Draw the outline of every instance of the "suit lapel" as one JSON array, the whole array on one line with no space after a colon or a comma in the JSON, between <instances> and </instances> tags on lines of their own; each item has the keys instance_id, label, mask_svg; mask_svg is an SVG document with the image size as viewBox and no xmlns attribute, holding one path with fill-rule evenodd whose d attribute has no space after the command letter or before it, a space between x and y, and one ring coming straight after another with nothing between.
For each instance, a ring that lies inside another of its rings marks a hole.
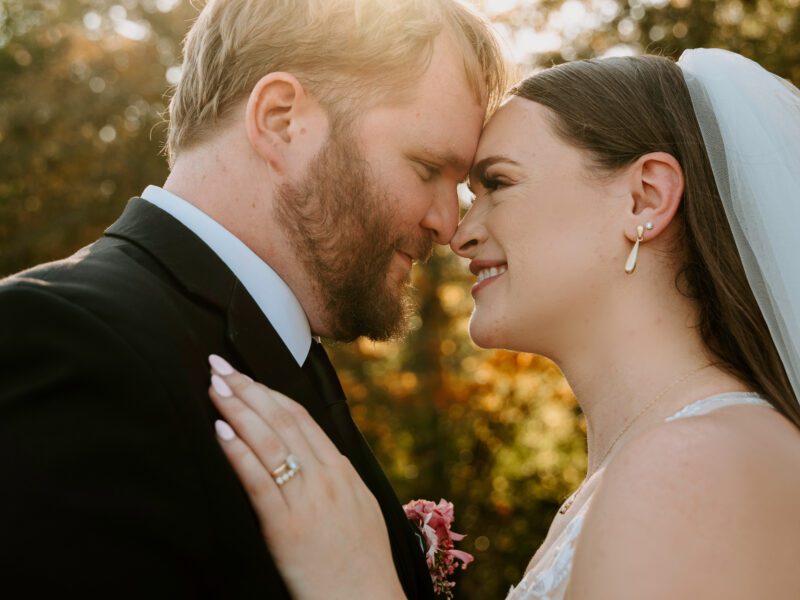
<instances>
[{"instance_id":1,"label":"suit lapel","mask_svg":"<svg viewBox=\"0 0 800 600\"><path fill-rule=\"evenodd\" d=\"M120 218L106 230L105 236L125 240L143 249L169 273L172 279L185 294L200 302L212 305L225 320L226 336L229 343L234 365L245 373L301 403L339 445L341 439L319 394L252 297L227 266L199 237L169 214L142 198L132 198Z\"/></svg>"},{"instance_id":2,"label":"suit lapel","mask_svg":"<svg viewBox=\"0 0 800 600\"><path fill-rule=\"evenodd\" d=\"M177 285L189 296L210 304L223 311L228 305L236 280L235 276L219 257L194 233L170 215L142 198L132 198L120 218L105 231L106 237L123 239L143 249L167 270Z\"/></svg>"}]
</instances>

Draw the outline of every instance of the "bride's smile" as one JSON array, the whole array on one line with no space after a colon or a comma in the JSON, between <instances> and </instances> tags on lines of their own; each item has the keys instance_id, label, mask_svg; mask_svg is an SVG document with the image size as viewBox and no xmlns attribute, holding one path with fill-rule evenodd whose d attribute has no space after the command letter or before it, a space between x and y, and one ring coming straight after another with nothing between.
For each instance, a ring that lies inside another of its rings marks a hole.
<instances>
[{"instance_id":1,"label":"bride's smile","mask_svg":"<svg viewBox=\"0 0 800 600\"><path fill-rule=\"evenodd\" d=\"M477 280L472 289L473 297L481 289L500 276L507 272L508 268L506 262L498 261L474 260L470 262L470 271L477 276Z\"/></svg>"}]
</instances>

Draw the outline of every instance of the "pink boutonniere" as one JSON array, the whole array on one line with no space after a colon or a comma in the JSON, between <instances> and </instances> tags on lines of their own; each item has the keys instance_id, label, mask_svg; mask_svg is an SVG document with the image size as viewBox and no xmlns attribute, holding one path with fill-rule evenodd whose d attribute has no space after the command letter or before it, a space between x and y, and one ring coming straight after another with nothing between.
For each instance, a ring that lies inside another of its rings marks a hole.
<instances>
[{"instance_id":1,"label":"pink boutonniere","mask_svg":"<svg viewBox=\"0 0 800 600\"><path fill-rule=\"evenodd\" d=\"M454 509L453 504L442 499L438 504L427 500L415 500L404 505L405 514L418 528L423 552L425 553L434 588L435 593L449 600L453 597L452 590L456 583L448 580L458 566L457 560L461 562L460 568L464 569L475 559L471 554L454 549L454 542L461 540L466 536L453 532L450 528L454 518Z\"/></svg>"}]
</instances>

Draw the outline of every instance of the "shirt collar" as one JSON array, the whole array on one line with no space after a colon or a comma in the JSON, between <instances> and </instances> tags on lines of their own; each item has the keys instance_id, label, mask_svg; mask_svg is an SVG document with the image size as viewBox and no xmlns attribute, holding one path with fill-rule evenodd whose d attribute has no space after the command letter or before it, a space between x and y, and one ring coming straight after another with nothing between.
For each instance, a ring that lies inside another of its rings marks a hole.
<instances>
[{"instance_id":1,"label":"shirt collar","mask_svg":"<svg viewBox=\"0 0 800 600\"><path fill-rule=\"evenodd\" d=\"M249 293L289 350L299 365L305 363L312 341L309 322L301 305L287 284L269 266L238 238L197 207L161 187L150 185L142 192L141 197L169 214L198 236L228 267Z\"/></svg>"}]
</instances>

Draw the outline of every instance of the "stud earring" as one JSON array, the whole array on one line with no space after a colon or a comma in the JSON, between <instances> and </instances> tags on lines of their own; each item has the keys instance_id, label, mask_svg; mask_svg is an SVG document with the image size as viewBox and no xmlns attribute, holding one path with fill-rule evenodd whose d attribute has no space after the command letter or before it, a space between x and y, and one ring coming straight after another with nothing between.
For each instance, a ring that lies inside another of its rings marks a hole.
<instances>
[{"instance_id":1,"label":"stud earring","mask_svg":"<svg viewBox=\"0 0 800 600\"><path fill-rule=\"evenodd\" d=\"M645 229L650 230L654 230L654 226L650 221L644 225L639 225L637 228L637 239L626 262L625 271L628 274L632 274L635 270L637 263L640 244L644 241L644 235Z\"/></svg>"}]
</instances>

